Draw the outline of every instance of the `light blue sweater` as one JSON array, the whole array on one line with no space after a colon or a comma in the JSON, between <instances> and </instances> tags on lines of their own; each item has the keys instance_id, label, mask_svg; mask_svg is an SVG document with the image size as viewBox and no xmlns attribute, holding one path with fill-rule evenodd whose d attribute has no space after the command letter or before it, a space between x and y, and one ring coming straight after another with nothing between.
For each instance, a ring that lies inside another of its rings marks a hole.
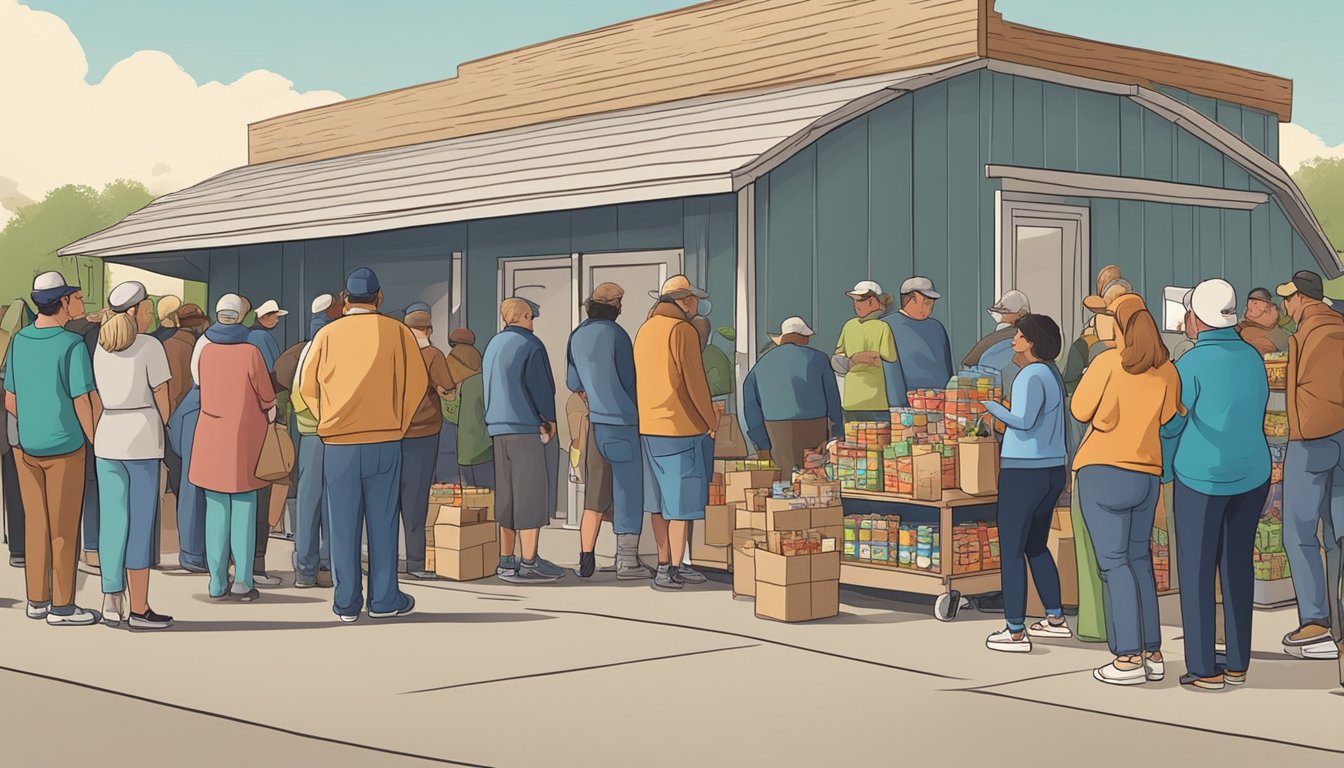
<instances>
[{"instance_id":1,"label":"light blue sweater","mask_svg":"<svg viewBox=\"0 0 1344 768\"><path fill-rule=\"evenodd\" d=\"M1062 379L1052 363L1034 363L1028 365L1019 372L1014 382L1011 394L1011 411L995 401L986 403L986 411L1007 426L1002 442L1000 467L1008 469L1030 469L1063 466L1067 463L1064 432L1064 389Z\"/></svg>"},{"instance_id":2,"label":"light blue sweater","mask_svg":"<svg viewBox=\"0 0 1344 768\"><path fill-rule=\"evenodd\" d=\"M586 393L591 423L612 426L638 426L638 409L636 403L635 366L632 343L626 331L616 322L610 320L588 319L571 334L567 351L567 386L571 391Z\"/></svg>"},{"instance_id":3,"label":"light blue sweater","mask_svg":"<svg viewBox=\"0 0 1344 768\"><path fill-rule=\"evenodd\" d=\"M543 423L554 423L556 419L555 386L546 349L542 343L532 332L517 326L508 326L492 338L485 351L482 368L487 429L491 437L535 433Z\"/></svg>"}]
</instances>

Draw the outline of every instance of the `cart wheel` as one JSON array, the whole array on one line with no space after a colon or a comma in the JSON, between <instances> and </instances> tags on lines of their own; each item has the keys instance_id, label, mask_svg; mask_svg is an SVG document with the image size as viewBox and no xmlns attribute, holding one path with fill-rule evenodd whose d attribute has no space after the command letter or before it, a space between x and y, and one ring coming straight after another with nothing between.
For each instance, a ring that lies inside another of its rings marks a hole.
<instances>
[{"instance_id":1,"label":"cart wheel","mask_svg":"<svg viewBox=\"0 0 1344 768\"><path fill-rule=\"evenodd\" d=\"M939 596L936 601L934 607L934 615L939 621L949 622L955 619L961 607L961 596L958 591L953 590Z\"/></svg>"}]
</instances>

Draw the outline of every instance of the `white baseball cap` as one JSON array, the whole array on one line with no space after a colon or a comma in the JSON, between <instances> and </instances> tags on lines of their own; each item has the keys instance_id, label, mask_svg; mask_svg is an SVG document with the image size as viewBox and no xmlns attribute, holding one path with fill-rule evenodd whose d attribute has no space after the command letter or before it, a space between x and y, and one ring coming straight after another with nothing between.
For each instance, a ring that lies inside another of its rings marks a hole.
<instances>
[{"instance_id":1,"label":"white baseball cap","mask_svg":"<svg viewBox=\"0 0 1344 768\"><path fill-rule=\"evenodd\" d=\"M312 314L324 313L331 307L334 302L334 297L330 294L324 293L313 299L310 310Z\"/></svg>"},{"instance_id":2,"label":"white baseball cap","mask_svg":"<svg viewBox=\"0 0 1344 768\"><path fill-rule=\"evenodd\" d=\"M847 293L848 296L855 299L860 299L869 296L879 296L883 293L881 287L877 282L869 280L857 282L852 291Z\"/></svg>"},{"instance_id":3,"label":"white baseball cap","mask_svg":"<svg viewBox=\"0 0 1344 768\"><path fill-rule=\"evenodd\" d=\"M1030 312L1030 306L1028 298L1024 293L1018 290L1010 290L1003 294L989 309L991 312L1012 313L1023 311Z\"/></svg>"},{"instance_id":4,"label":"white baseball cap","mask_svg":"<svg viewBox=\"0 0 1344 768\"><path fill-rule=\"evenodd\" d=\"M241 295L230 293L222 296L215 305L216 316L222 322L227 321L238 322L247 313L248 303Z\"/></svg>"},{"instance_id":5,"label":"white baseball cap","mask_svg":"<svg viewBox=\"0 0 1344 768\"><path fill-rule=\"evenodd\" d=\"M1233 286L1224 279L1215 278L1201 282L1193 289L1187 292L1184 298L1184 306L1188 311L1192 311L1200 321L1212 328L1219 329L1232 327L1238 322L1237 311L1237 295Z\"/></svg>"},{"instance_id":6,"label":"white baseball cap","mask_svg":"<svg viewBox=\"0 0 1344 768\"><path fill-rule=\"evenodd\" d=\"M931 299L940 299L941 295L935 290L935 286L931 279L921 276L916 276L903 281L900 291L901 295L917 292Z\"/></svg>"},{"instance_id":7,"label":"white baseball cap","mask_svg":"<svg viewBox=\"0 0 1344 768\"><path fill-rule=\"evenodd\" d=\"M123 312L138 305L147 298L147 292L145 287L142 283L135 281L128 281L119 284L112 289L108 296L108 306L115 312Z\"/></svg>"},{"instance_id":8,"label":"white baseball cap","mask_svg":"<svg viewBox=\"0 0 1344 768\"><path fill-rule=\"evenodd\" d=\"M816 335L803 318L797 316L793 316L784 320L781 325L780 334L770 334L771 339L777 346L785 335L795 334L810 337Z\"/></svg>"},{"instance_id":9,"label":"white baseball cap","mask_svg":"<svg viewBox=\"0 0 1344 768\"><path fill-rule=\"evenodd\" d=\"M255 309L256 316L261 317L270 314L275 314L282 318L287 315L288 311L281 309L278 304L274 299L269 299Z\"/></svg>"}]
</instances>

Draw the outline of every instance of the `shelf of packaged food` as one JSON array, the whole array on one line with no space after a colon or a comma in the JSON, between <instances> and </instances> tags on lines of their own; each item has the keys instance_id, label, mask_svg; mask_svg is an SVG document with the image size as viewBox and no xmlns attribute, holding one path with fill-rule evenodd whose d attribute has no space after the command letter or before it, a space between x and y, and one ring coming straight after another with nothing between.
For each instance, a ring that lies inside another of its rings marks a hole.
<instances>
[{"instance_id":1,"label":"shelf of packaged food","mask_svg":"<svg viewBox=\"0 0 1344 768\"><path fill-rule=\"evenodd\" d=\"M956 508L972 506L993 505L997 503L997 495L972 496L959 490L944 490L940 500L918 500L909 495L903 494L845 489L842 493L842 498L851 498L869 501L911 505L933 508Z\"/></svg>"}]
</instances>

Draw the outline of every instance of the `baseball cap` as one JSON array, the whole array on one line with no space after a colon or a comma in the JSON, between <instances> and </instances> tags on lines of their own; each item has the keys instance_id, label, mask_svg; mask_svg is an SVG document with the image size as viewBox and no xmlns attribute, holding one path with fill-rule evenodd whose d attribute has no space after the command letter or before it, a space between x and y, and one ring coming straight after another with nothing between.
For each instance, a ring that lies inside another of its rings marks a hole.
<instances>
[{"instance_id":1,"label":"baseball cap","mask_svg":"<svg viewBox=\"0 0 1344 768\"><path fill-rule=\"evenodd\" d=\"M989 309L991 311L1005 313L1013 313L1023 311L1030 311L1030 306L1028 298L1024 293L1018 290L1010 290L1003 294Z\"/></svg>"},{"instance_id":2,"label":"baseball cap","mask_svg":"<svg viewBox=\"0 0 1344 768\"><path fill-rule=\"evenodd\" d=\"M271 314L275 314L281 317L288 316L288 311L281 309L276 301L272 299L269 299L255 309L255 315L259 317Z\"/></svg>"},{"instance_id":3,"label":"baseball cap","mask_svg":"<svg viewBox=\"0 0 1344 768\"><path fill-rule=\"evenodd\" d=\"M1215 329L1227 328L1237 324L1237 299L1235 290L1231 284L1224 280L1216 278L1203 281L1186 293L1183 303L1187 311L1192 311L1201 322Z\"/></svg>"},{"instance_id":4,"label":"baseball cap","mask_svg":"<svg viewBox=\"0 0 1344 768\"><path fill-rule=\"evenodd\" d=\"M624 293L624 289L618 284L611 282L604 282L597 286L593 291L588 301L591 303L614 305L618 303L623 299Z\"/></svg>"},{"instance_id":5,"label":"baseball cap","mask_svg":"<svg viewBox=\"0 0 1344 768\"><path fill-rule=\"evenodd\" d=\"M934 284L931 279L921 276L916 276L906 280L902 285L900 291L901 295L917 292L931 299L940 299L941 295L936 290Z\"/></svg>"},{"instance_id":6,"label":"baseball cap","mask_svg":"<svg viewBox=\"0 0 1344 768\"><path fill-rule=\"evenodd\" d=\"M432 314L432 310L430 306L423 302L415 302L406 307L403 313L405 317L413 313L422 312L428 314Z\"/></svg>"},{"instance_id":7,"label":"baseball cap","mask_svg":"<svg viewBox=\"0 0 1344 768\"><path fill-rule=\"evenodd\" d=\"M325 313L331 308L335 300L331 294L324 293L314 298L310 306L310 310L311 314Z\"/></svg>"},{"instance_id":8,"label":"baseball cap","mask_svg":"<svg viewBox=\"0 0 1344 768\"><path fill-rule=\"evenodd\" d=\"M108 306L115 312L123 312L138 305L147 298L147 292L144 285L136 281L128 281L119 284L113 288L108 297Z\"/></svg>"},{"instance_id":9,"label":"baseball cap","mask_svg":"<svg viewBox=\"0 0 1344 768\"><path fill-rule=\"evenodd\" d=\"M181 309L182 303L181 299L175 296L169 295L160 298L157 304L157 315L160 322L165 320Z\"/></svg>"},{"instance_id":10,"label":"baseball cap","mask_svg":"<svg viewBox=\"0 0 1344 768\"><path fill-rule=\"evenodd\" d=\"M376 274L372 269L365 267L359 267L352 271L346 279L346 291L350 296L361 297L375 296L381 289L380 283Z\"/></svg>"},{"instance_id":11,"label":"baseball cap","mask_svg":"<svg viewBox=\"0 0 1344 768\"><path fill-rule=\"evenodd\" d=\"M417 309L406 313L404 318L404 322L408 327L422 329L428 328L432 327L432 314L427 310L421 310Z\"/></svg>"},{"instance_id":12,"label":"baseball cap","mask_svg":"<svg viewBox=\"0 0 1344 768\"><path fill-rule=\"evenodd\" d=\"M877 282L869 280L866 280L857 282L852 291L846 293L848 296L854 299L861 299L870 296L880 296L883 292L881 286Z\"/></svg>"},{"instance_id":13,"label":"baseball cap","mask_svg":"<svg viewBox=\"0 0 1344 768\"><path fill-rule=\"evenodd\" d=\"M1275 299L1268 289L1261 287L1257 287L1249 292L1247 296L1247 301L1257 300L1269 303L1274 303Z\"/></svg>"},{"instance_id":14,"label":"baseball cap","mask_svg":"<svg viewBox=\"0 0 1344 768\"><path fill-rule=\"evenodd\" d=\"M1325 298L1323 280L1319 274L1308 270L1303 270L1295 273L1289 282L1279 285L1276 291L1279 296L1286 298L1300 293L1308 297L1322 302L1328 305L1333 304L1330 300Z\"/></svg>"},{"instance_id":15,"label":"baseball cap","mask_svg":"<svg viewBox=\"0 0 1344 768\"><path fill-rule=\"evenodd\" d=\"M41 305L50 304L66 296L72 295L82 290L77 286L68 285L63 275L56 271L48 271L35 277L31 296L35 304Z\"/></svg>"},{"instance_id":16,"label":"baseball cap","mask_svg":"<svg viewBox=\"0 0 1344 768\"><path fill-rule=\"evenodd\" d=\"M475 334L469 328L456 328L451 331L449 335L449 342L454 345L459 344L474 345L476 340Z\"/></svg>"},{"instance_id":17,"label":"baseball cap","mask_svg":"<svg viewBox=\"0 0 1344 768\"><path fill-rule=\"evenodd\" d=\"M649 294L651 298L662 300L674 300L692 296L698 299L708 298L709 294L701 289L695 287L685 275L674 275L664 282L660 290Z\"/></svg>"},{"instance_id":18,"label":"baseball cap","mask_svg":"<svg viewBox=\"0 0 1344 768\"><path fill-rule=\"evenodd\" d=\"M810 337L816 335L803 318L796 316L791 316L782 322L779 334L771 334L770 338L777 346L784 336L794 334Z\"/></svg>"}]
</instances>

